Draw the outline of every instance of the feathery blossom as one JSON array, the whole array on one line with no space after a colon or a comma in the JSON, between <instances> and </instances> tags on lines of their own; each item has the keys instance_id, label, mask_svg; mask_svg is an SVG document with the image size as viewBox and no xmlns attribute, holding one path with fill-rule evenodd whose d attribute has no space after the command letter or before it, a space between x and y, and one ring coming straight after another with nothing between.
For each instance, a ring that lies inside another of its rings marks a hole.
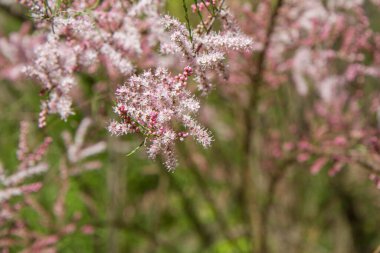
<instances>
[{"instance_id":1,"label":"feathery blossom","mask_svg":"<svg viewBox=\"0 0 380 253\"><path fill-rule=\"evenodd\" d=\"M182 140L187 136L191 136L197 140L202 146L206 147L210 146L212 139L210 133L201 126L191 117L198 111L200 106L198 100L186 89L188 77L192 74L192 67L185 67L183 73L173 77L166 69L158 68L154 70L147 71L141 74L130 77L127 82L116 90L116 105L114 108L115 113L120 117L120 121L113 121L109 124L108 129L113 135L124 135L132 133L139 133L143 135L145 139L144 143L149 142L147 149L150 158L154 159L159 153L163 154L165 158L165 165L169 170L173 170L176 166L176 159L174 153L174 149L175 141ZM175 127L176 124L181 126Z\"/></svg>"},{"instance_id":2,"label":"feathery blossom","mask_svg":"<svg viewBox=\"0 0 380 253\"><path fill-rule=\"evenodd\" d=\"M221 51L221 52L229 50L238 51L251 51L253 44L252 40L250 37L243 34L237 34L234 32L228 31L222 34L218 33L210 33L209 35L200 37L199 40L208 50L212 49L216 49Z\"/></svg>"},{"instance_id":3,"label":"feathery blossom","mask_svg":"<svg viewBox=\"0 0 380 253\"><path fill-rule=\"evenodd\" d=\"M209 53L200 55L196 58L196 62L200 67L204 69L211 68L218 64L218 63L222 63L225 59L225 55L222 53L217 51Z\"/></svg>"},{"instance_id":4,"label":"feathery blossom","mask_svg":"<svg viewBox=\"0 0 380 253\"><path fill-rule=\"evenodd\" d=\"M184 62L194 69L195 79L198 84L198 88L204 95L208 93L211 87L211 83L209 80L209 73L208 69L214 69L226 79L228 76L225 65L226 56L229 51L248 52L253 50L253 40L241 32L230 12L221 6L218 10L219 15L223 23L222 30L217 32L211 32L210 28L206 27L201 24L195 30L191 31L183 24L174 18L167 15L160 20L165 29L170 35L170 41L161 41L161 52L171 54L176 54L181 53ZM212 18L209 17L209 22L212 23Z\"/></svg>"},{"instance_id":5,"label":"feathery blossom","mask_svg":"<svg viewBox=\"0 0 380 253\"><path fill-rule=\"evenodd\" d=\"M353 81L361 80L365 77L379 77L379 49L378 34L372 30L368 18L365 14L363 6L364 1L358 0L343 1L337 0L324 1L304 0L290 0L283 2L275 22L273 31L269 39L269 45L266 51L263 75L266 83L272 87L276 87L289 82L294 84L298 93L304 96L312 90L316 91L326 103L331 103L331 97L340 93L344 93ZM264 45L266 41L266 35L270 21L271 1L262 1L254 8L250 3L244 6L240 22L242 30L253 38L257 45ZM238 61L234 60L231 64L232 72L237 74L232 77L238 80L245 80L257 70L253 69L244 73ZM373 52L375 57L369 57L368 52ZM260 52L263 48L257 47ZM332 67L339 65L339 68Z\"/></svg>"},{"instance_id":6,"label":"feathery blossom","mask_svg":"<svg viewBox=\"0 0 380 253\"><path fill-rule=\"evenodd\" d=\"M48 100L44 103L43 107L46 107L49 113L59 113L62 119L66 120L69 115L72 114L71 107L72 101L69 93L76 81L72 75L76 64L76 56L70 49L60 44L57 38L49 37L47 42L43 44L36 49L36 55L37 57L33 65L26 68L24 73L37 80L43 85L42 89L43 93L48 93Z\"/></svg>"}]
</instances>

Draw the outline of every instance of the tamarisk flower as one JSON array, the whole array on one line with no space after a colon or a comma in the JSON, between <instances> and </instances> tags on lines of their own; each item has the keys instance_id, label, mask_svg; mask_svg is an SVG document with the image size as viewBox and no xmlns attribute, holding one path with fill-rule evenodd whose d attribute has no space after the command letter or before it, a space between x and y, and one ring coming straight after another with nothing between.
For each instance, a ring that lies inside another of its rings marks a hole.
<instances>
[{"instance_id":1,"label":"tamarisk flower","mask_svg":"<svg viewBox=\"0 0 380 253\"><path fill-rule=\"evenodd\" d=\"M142 146L148 141L147 153L152 160L160 153L164 155L165 159L165 165L169 170L173 170L176 166L177 162L174 152L175 141L180 140L181 141L188 136L195 138L200 144L206 148L211 144L212 138L208 130L204 129L192 116L198 111L200 107L199 103L196 99L186 88L188 78L192 73L192 67L185 67L183 73L173 77L166 69L158 68L154 71L150 70L138 75L130 77L127 82L116 90L116 105L114 108L115 113L120 117L120 121L113 121L109 124L108 129L113 135L124 135L132 133L141 133L145 138ZM173 126L178 125L179 130Z\"/></svg>"},{"instance_id":2,"label":"tamarisk flower","mask_svg":"<svg viewBox=\"0 0 380 253\"><path fill-rule=\"evenodd\" d=\"M209 80L209 74L210 70L215 70L223 77L227 80L228 76L226 71L225 62L227 58L227 53L231 51L248 52L253 50L253 40L241 32L231 13L227 10L220 7L217 11L223 25L221 31L215 32L211 32L211 26L207 28L203 21L196 29L192 31L176 19L167 15L163 17L161 21L164 28L170 35L170 41L161 41L161 52L168 54L182 54L183 58L182 60L192 67L196 76L195 79L198 84L198 88L203 94L207 94L212 87ZM213 19L209 16L211 25ZM195 12L196 8L192 7Z\"/></svg>"},{"instance_id":3,"label":"tamarisk flower","mask_svg":"<svg viewBox=\"0 0 380 253\"><path fill-rule=\"evenodd\" d=\"M50 113L58 113L65 121L69 115L73 114L71 108L72 101L70 95L70 91L76 82L73 76L72 77L76 64L76 56L73 51L58 42L57 38L49 37L47 42L36 49L36 57L34 64L25 68L25 73L31 77L39 81L42 85L42 94L48 93L48 100L43 102L42 107L42 111L46 110ZM45 122L40 122L40 126L44 126Z\"/></svg>"}]
</instances>

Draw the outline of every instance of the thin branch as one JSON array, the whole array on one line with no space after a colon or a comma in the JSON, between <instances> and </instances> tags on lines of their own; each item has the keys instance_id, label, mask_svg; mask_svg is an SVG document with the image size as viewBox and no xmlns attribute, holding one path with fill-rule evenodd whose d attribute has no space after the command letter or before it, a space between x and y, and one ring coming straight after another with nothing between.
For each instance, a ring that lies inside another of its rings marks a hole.
<instances>
[{"instance_id":1,"label":"thin branch","mask_svg":"<svg viewBox=\"0 0 380 253\"><path fill-rule=\"evenodd\" d=\"M210 232L208 228L201 220L197 212L193 202L183 189L178 183L175 177L172 173L168 172L163 174L168 177L170 184L179 195L181 199L183 207L187 217L194 227L201 240L204 247L206 248L210 246L215 240L214 236ZM163 161L159 158L157 161L158 165L162 170L166 170Z\"/></svg>"},{"instance_id":2,"label":"thin branch","mask_svg":"<svg viewBox=\"0 0 380 253\"><path fill-rule=\"evenodd\" d=\"M196 10L196 11L199 17L201 22L204 29L207 29L206 24L204 22L203 17L198 7ZM194 0L194 4L197 5L197 1L195 0ZM208 11L207 5L206 8Z\"/></svg>"},{"instance_id":3,"label":"thin branch","mask_svg":"<svg viewBox=\"0 0 380 253\"><path fill-rule=\"evenodd\" d=\"M212 17L210 21L209 20L208 25L206 30L206 34L208 34L210 33L213 26L216 20L216 19L220 13L224 4L225 0L222 0L218 6L218 9ZM200 51L203 46L203 44L199 44L195 51L196 54Z\"/></svg>"},{"instance_id":4,"label":"thin branch","mask_svg":"<svg viewBox=\"0 0 380 253\"><path fill-rule=\"evenodd\" d=\"M190 153L185 146L186 145L181 145L181 148L179 150L183 157L187 167L189 167L201 192L203 196L207 201L214 215L220 230L223 235L231 244L236 246L236 248L239 252L243 252L241 248L236 243L230 231L229 225L220 209L219 209L215 199L212 194L206 182L202 176L197 168L198 167L192 158L193 157L187 154L191 154Z\"/></svg>"},{"instance_id":5,"label":"thin branch","mask_svg":"<svg viewBox=\"0 0 380 253\"><path fill-rule=\"evenodd\" d=\"M283 4L283 0L278 0L271 15L266 34L263 50L258 54L256 64L256 72L251 77L252 85L250 86L248 107L245 110L245 133L243 143L243 149L245 154L242 166L242 178L241 191L243 203L243 208L245 211L245 217L250 228L249 230L253 245L253 250L255 246L253 238L254 223L253 214L254 216L253 199L254 185L252 181L252 157L254 153L254 146L252 140L253 135L255 132L255 128L257 124L258 112L258 106L260 98L260 91L263 81L265 61L270 46L271 38L275 28L275 25L279 10ZM258 238L258 244L262 244L260 238ZM259 253L265 253L264 251Z\"/></svg>"},{"instance_id":6,"label":"thin branch","mask_svg":"<svg viewBox=\"0 0 380 253\"><path fill-rule=\"evenodd\" d=\"M186 213L189 220L190 220L198 234L201 240L204 247L209 247L215 240L214 236L211 234L206 225L204 225L196 211L196 209L194 205L193 206L193 201L189 198L183 189L179 186L177 181L173 175L173 174L169 173L165 173L169 178L171 185L178 193L181 198L184 210Z\"/></svg>"},{"instance_id":7,"label":"thin branch","mask_svg":"<svg viewBox=\"0 0 380 253\"><path fill-rule=\"evenodd\" d=\"M271 176L268 189L267 196L260 211L261 211L259 222L260 231L259 238L259 252L268 252L268 229L270 213L271 209L273 205L277 187L279 183L284 176L288 169L296 160L294 157L290 157L290 158L283 160L281 164L276 168L276 173Z\"/></svg>"},{"instance_id":8,"label":"thin branch","mask_svg":"<svg viewBox=\"0 0 380 253\"><path fill-rule=\"evenodd\" d=\"M189 18L188 13L187 5L186 4L185 0L182 0L183 4L183 7L185 14L186 23L189 34L189 38L192 44L192 42L193 42L192 31Z\"/></svg>"}]
</instances>

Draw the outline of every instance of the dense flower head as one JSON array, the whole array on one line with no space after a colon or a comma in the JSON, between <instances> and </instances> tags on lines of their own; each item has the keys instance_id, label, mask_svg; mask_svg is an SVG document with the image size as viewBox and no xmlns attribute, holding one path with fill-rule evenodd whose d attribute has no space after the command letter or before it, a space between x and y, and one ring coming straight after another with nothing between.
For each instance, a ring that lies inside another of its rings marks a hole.
<instances>
[{"instance_id":1,"label":"dense flower head","mask_svg":"<svg viewBox=\"0 0 380 253\"><path fill-rule=\"evenodd\" d=\"M149 140L150 144L147 151L150 158L154 158L161 152L166 158L166 165L169 170L174 169L176 163L174 153L175 140L182 140L189 135L193 137L206 148L211 144L212 139L209 132L199 125L197 121L191 117L198 112L200 105L196 98L186 89L188 78L192 73L192 67L185 67L183 73L173 76L166 69L160 68L154 70L147 71L139 75L135 75L129 78L127 82L116 90L116 104L114 108L115 113L120 117L120 120L111 122L107 129L114 135L123 135L131 133L140 133L144 136L145 140Z\"/></svg>"}]
</instances>

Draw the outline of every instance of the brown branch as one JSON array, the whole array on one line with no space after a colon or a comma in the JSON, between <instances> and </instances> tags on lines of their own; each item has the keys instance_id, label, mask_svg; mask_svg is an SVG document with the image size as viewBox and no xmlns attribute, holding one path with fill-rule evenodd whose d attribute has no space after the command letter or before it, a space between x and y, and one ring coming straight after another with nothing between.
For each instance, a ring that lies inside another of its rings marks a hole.
<instances>
[{"instance_id":1,"label":"brown branch","mask_svg":"<svg viewBox=\"0 0 380 253\"><path fill-rule=\"evenodd\" d=\"M273 205L277 187L279 183L288 169L296 160L294 157L290 157L290 158L283 160L281 164L276 168L276 173L272 175L270 179L269 186L267 194L267 198L264 202L260 211L259 228L260 226L259 236L260 240L259 241L259 252L268 252L268 229L270 213L271 209Z\"/></svg>"},{"instance_id":2,"label":"brown branch","mask_svg":"<svg viewBox=\"0 0 380 253\"><path fill-rule=\"evenodd\" d=\"M255 249L255 246L253 234L254 229L253 218L255 210L253 207L253 198L254 186L252 178L252 157L254 153L254 146L252 140L256 125L257 125L258 111L258 107L260 96L260 89L263 84L264 71L265 65L265 60L270 46L271 38L275 28L275 25L279 10L283 4L283 0L278 0L271 15L266 34L263 50L257 55L256 72L251 77L252 84L249 88L249 99L247 108L245 110L245 133L243 143L243 150L245 154L242 166L242 182L240 191L242 195L243 204L243 208L245 211L245 218L250 229L249 230L251 240L253 245L252 250ZM257 238L258 246L258 250L261 246L266 244L261 241L266 238ZM267 252L259 251L261 253L265 253Z\"/></svg>"}]
</instances>

